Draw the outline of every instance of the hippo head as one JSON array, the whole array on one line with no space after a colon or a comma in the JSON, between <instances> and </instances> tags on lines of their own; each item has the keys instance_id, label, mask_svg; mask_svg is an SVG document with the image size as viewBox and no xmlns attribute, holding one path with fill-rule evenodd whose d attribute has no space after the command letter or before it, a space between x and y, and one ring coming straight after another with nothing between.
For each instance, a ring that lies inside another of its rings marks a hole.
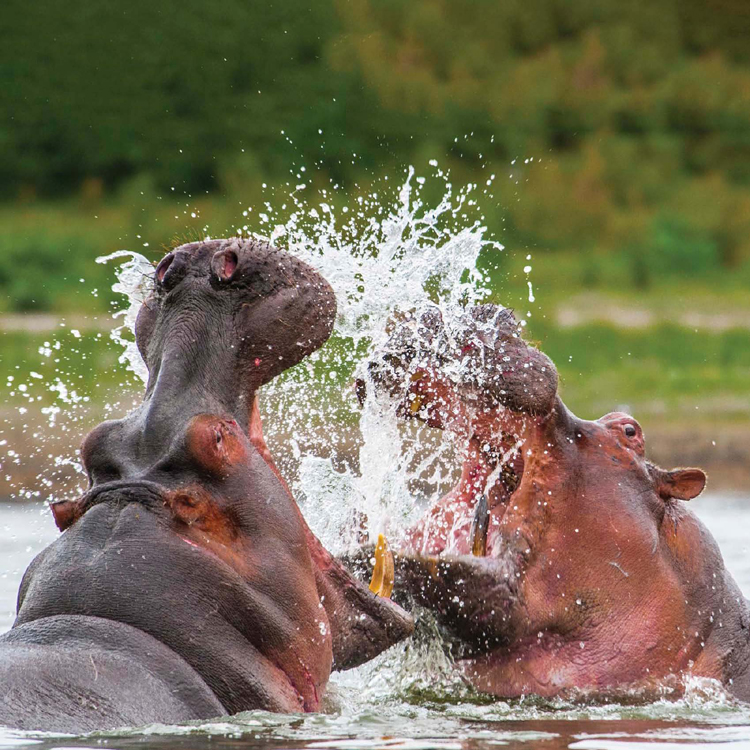
<instances>
[{"instance_id":1,"label":"hippo head","mask_svg":"<svg viewBox=\"0 0 750 750\"><path fill-rule=\"evenodd\" d=\"M31 566L20 595L19 623L51 614L80 614L108 617L142 629L173 648L196 669L230 712L255 708L286 710L317 709L331 668L348 668L367 660L411 632L411 619L396 605L373 594L335 562L310 531L271 458L263 438L257 402L258 388L323 344L332 330L337 305L329 284L308 265L260 241L201 241L175 248L156 267L152 291L136 320L136 340L150 374L143 404L124 419L102 423L84 441L81 456L91 484L80 500L52 506L56 521L66 533Z\"/></svg>"},{"instance_id":2,"label":"hippo head","mask_svg":"<svg viewBox=\"0 0 750 750\"><path fill-rule=\"evenodd\" d=\"M683 502L701 493L707 479L701 469L662 470L646 459L643 433L634 418L618 412L594 421L579 420L567 410L557 394L557 371L549 358L525 342L511 311L484 304L456 317L448 326L436 308L401 319L367 366L370 387L393 400L399 414L454 433L461 451L462 473L457 487L430 506L415 527L407 530L396 563L396 582L419 603L432 609L455 640L459 664L475 687L503 696L555 695L570 689L599 690L628 685L651 685L669 675L685 672L724 679L727 645L722 632L741 598L724 567L714 540Z\"/></svg>"}]
</instances>

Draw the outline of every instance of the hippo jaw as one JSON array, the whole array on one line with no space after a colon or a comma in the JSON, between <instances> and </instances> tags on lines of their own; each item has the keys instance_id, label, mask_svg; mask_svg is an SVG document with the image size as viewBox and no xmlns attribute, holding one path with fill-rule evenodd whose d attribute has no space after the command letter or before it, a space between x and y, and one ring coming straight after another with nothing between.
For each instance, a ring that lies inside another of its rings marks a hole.
<instances>
[{"instance_id":1,"label":"hippo jaw","mask_svg":"<svg viewBox=\"0 0 750 750\"><path fill-rule=\"evenodd\" d=\"M458 486L447 496L428 509L416 525L406 532L405 540L395 554L396 590L398 596L408 595L412 601L433 611L455 646L455 655L463 658L512 642L524 609L523 575L534 556L534 549L544 532L541 513L534 509L526 515L519 513L519 507L526 507L527 487L534 483L535 461L521 449L500 449L490 458L478 443L468 449ZM520 442L503 433L502 445L516 446Z\"/></svg>"},{"instance_id":2,"label":"hippo jaw","mask_svg":"<svg viewBox=\"0 0 750 750\"><path fill-rule=\"evenodd\" d=\"M343 669L367 660L412 632L413 620L394 603L376 597L335 562L310 531L264 444L256 394L261 386L323 344L332 330L336 307L331 287L308 265L263 243L236 240L193 243L176 248L156 267L153 292L143 305L136 324L136 341L150 372L143 404L124 419L101 424L83 441L82 456L91 487L79 500L52 507L57 524L67 532L58 541L67 549L93 530L91 519L106 517L115 508L134 524L139 512L152 523L154 533L176 561L175 568L191 597L198 594L185 561L200 555L216 580L204 595L247 641L241 648L251 648L265 657L262 670L253 656L254 670L293 687L280 689L285 697L258 703L257 687L242 681L263 679L246 674L231 653L207 661L201 657L215 646L192 635L168 643L202 674L208 669L227 709L316 710L332 666ZM172 637L159 628L160 607L151 607L151 620L133 622L136 627L151 628L160 639ZM215 672L222 665L238 681L232 687ZM235 614L227 590L241 603ZM272 613L277 611L280 625L273 633ZM29 599L23 616L37 610ZM264 618L268 628L258 626L255 618ZM87 614L85 599L77 613Z\"/></svg>"},{"instance_id":3,"label":"hippo jaw","mask_svg":"<svg viewBox=\"0 0 750 750\"><path fill-rule=\"evenodd\" d=\"M462 473L458 485L444 498L434 504L407 534L396 556L397 590L408 591L414 601L435 611L446 629L460 641L463 654L511 641L524 606L521 580L543 531L547 502L529 504L529 489L543 477L547 457L543 442L557 413L566 411L556 396L557 374L552 361L522 341L519 328L510 311L487 305L468 311L449 333L438 310L432 308L398 322L387 343L376 351L357 390L362 399L370 390L387 395L401 418L416 419L453 433L462 449Z\"/></svg>"}]
</instances>

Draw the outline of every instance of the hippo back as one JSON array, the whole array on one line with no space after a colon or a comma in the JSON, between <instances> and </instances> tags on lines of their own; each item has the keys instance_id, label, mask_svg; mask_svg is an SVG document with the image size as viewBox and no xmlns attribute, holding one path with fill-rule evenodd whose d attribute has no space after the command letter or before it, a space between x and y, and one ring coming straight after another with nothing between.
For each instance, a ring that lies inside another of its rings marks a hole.
<instances>
[{"instance_id":1,"label":"hippo back","mask_svg":"<svg viewBox=\"0 0 750 750\"><path fill-rule=\"evenodd\" d=\"M3 687L3 698L0 702L0 724L21 729L71 733L78 733L158 722L173 723L212 718L227 712L198 674L178 655L145 633L118 622L99 618L74 616L59 616L40 619L14 629L0 637L0 683Z\"/></svg>"},{"instance_id":2,"label":"hippo back","mask_svg":"<svg viewBox=\"0 0 750 750\"><path fill-rule=\"evenodd\" d=\"M157 509L133 502L122 504L111 501L95 506L33 561L22 582L16 627L57 615L82 615L114 620L146 633L179 655L198 672L229 713L254 708L285 711L300 710L300 698L286 674L265 655L270 651L280 651L295 637L295 622L274 603L273 592L252 589L231 567L170 531ZM277 574L279 581L284 579L282 559Z\"/></svg>"}]
</instances>

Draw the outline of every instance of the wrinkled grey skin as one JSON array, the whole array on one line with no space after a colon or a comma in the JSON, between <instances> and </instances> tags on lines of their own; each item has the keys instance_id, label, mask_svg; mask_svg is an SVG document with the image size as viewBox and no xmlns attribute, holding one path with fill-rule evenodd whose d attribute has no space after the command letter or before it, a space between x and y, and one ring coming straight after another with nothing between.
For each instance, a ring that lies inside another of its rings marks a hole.
<instances>
[{"instance_id":1,"label":"wrinkled grey skin","mask_svg":"<svg viewBox=\"0 0 750 750\"><path fill-rule=\"evenodd\" d=\"M176 248L156 268L153 292L137 317L136 338L150 375L143 403L126 418L101 424L85 440L81 453L91 486L78 501L52 506L63 535L34 560L22 580L14 629L0 637L0 725L39 730L80 732L157 722L174 723L254 709L290 712L318 710L331 669L355 667L412 632L412 620L394 604L374 596L335 562L310 531L268 453L261 434L255 393L263 384L319 347L330 335L337 305L329 285L310 266L265 244L233 240L195 243Z\"/></svg>"}]
</instances>

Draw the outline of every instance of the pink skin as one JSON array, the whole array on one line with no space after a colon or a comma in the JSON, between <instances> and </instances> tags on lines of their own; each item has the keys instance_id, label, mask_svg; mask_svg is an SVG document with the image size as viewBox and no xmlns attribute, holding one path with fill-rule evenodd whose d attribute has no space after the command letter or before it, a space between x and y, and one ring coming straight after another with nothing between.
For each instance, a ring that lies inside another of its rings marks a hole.
<instances>
[{"instance_id":1,"label":"pink skin","mask_svg":"<svg viewBox=\"0 0 750 750\"><path fill-rule=\"evenodd\" d=\"M509 465L517 468L520 477L523 462L516 447L516 440L505 431L510 415L506 410L481 410L460 400L449 382L425 370L418 370L406 394L405 403L413 404L416 398L422 406L417 414L406 408L400 409L401 416L417 417L431 426L452 431L463 442L461 475L458 484L447 494L433 505L412 529L407 530L405 538L405 550L423 555L452 554L471 554L470 534L477 500L483 494L487 495L492 527L497 525L505 511L509 494L497 471L498 456L502 456Z\"/></svg>"},{"instance_id":2,"label":"pink skin","mask_svg":"<svg viewBox=\"0 0 750 750\"><path fill-rule=\"evenodd\" d=\"M471 553L470 531L473 523L477 499L483 494L487 494L491 526L497 524L505 511L508 497L508 491L497 476L492 477L497 465L482 447L489 445L475 436L470 438L464 452L459 482L453 489L431 507L415 526L406 532L405 549L421 555L435 555L446 553L458 555ZM514 443L504 439L497 450L514 454L508 457L511 465L522 463L513 448Z\"/></svg>"},{"instance_id":3,"label":"pink skin","mask_svg":"<svg viewBox=\"0 0 750 750\"><path fill-rule=\"evenodd\" d=\"M429 507L421 520L405 533L405 544L397 560L396 589L407 589L418 603L430 608L460 646L456 666L477 689L503 697L579 693L616 695L636 687L646 698L666 684L678 687L686 675L716 679L742 700L750 700L750 608L725 568L715 541L683 502L700 494L707 478L699 468L664 471L646 460L644 436L638 423L628 414L611 413L595 421L580 420L568 411L556 392L557 378L553 363L514 334L506 315L495 339L486 324L475 337L474 359L462 382L449 381L438 364L451 356L448 348L430 365L430 349L418 342L423 330L436 341L442 324L433 314L430 324L409 337L398 332L370 369L375 386L398 398L398 414L453 432L463 449L461 477L455 489ZM478 557L475 515L486 494L489 519ZM466 327L491 320L485 307ZM502 476L497 467L508 454L511 471Z\"/></svg>"}]
</instances>

